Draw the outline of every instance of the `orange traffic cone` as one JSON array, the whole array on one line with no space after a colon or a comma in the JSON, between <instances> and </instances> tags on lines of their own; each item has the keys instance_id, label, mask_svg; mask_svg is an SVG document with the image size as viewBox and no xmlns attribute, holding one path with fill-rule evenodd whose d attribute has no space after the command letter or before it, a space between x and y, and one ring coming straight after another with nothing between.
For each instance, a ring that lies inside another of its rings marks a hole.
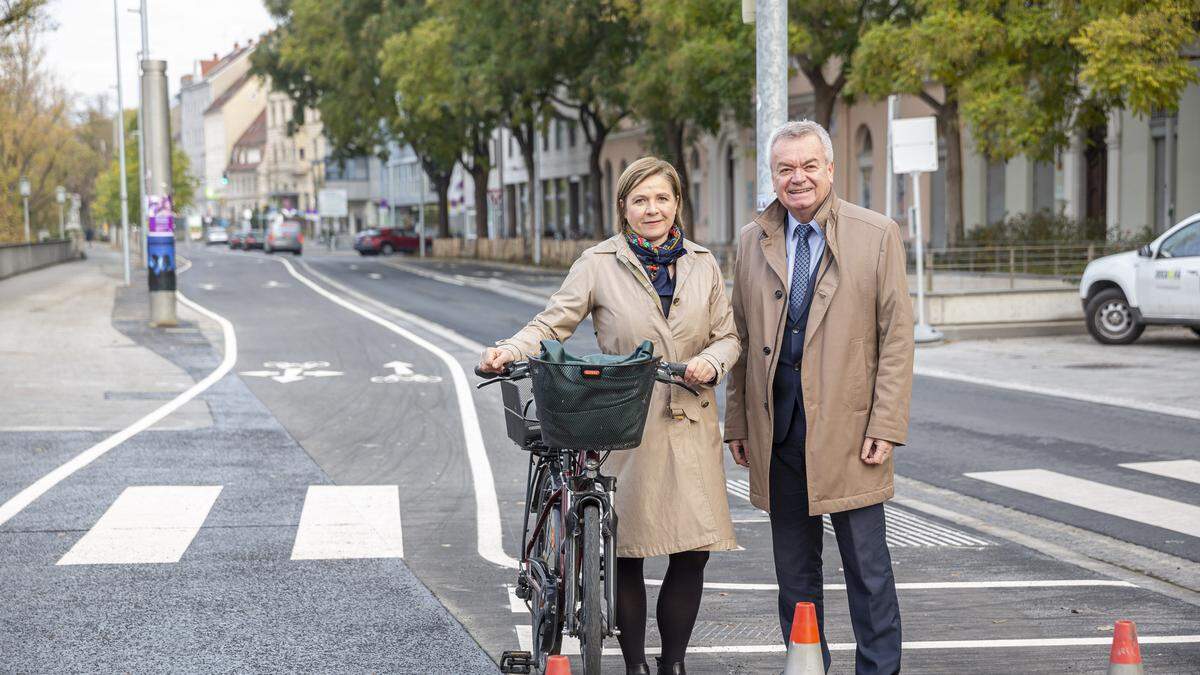
<instances>
[{"instance_id":1,"label":"orange traffic cone","mask_svg":"<svg viewBox=\"0 0 1200 675\"><path fill-rule=\"evenodd\" d=\"M571 675L571 670L568 657L561 655L553 655L548 657L545 670L543 675Z\"/></svg>"},{"instance_id":2,"label":"orange traffic cone","mask_svg":"<svg viewBox=\"0 0 1200 675\"><path fill-rule=\"evenodd\" d=\"M1134 622L1126 620L1120 620L1114 624L1114 635L1110 655L1110 662L1107 675L1143 675L1144 671Z\"/></svg>"},{"instance_id":3,"label":"orange traffic cone","mask_svg":"<svg viewBox=\"0 0 1200 675\"><path fill-rule=\"evenodd\" d=\"M812 602L797 602L795 609L783 675L824 675L825 671L815 607Z\"/></svg>"}]
</instances>

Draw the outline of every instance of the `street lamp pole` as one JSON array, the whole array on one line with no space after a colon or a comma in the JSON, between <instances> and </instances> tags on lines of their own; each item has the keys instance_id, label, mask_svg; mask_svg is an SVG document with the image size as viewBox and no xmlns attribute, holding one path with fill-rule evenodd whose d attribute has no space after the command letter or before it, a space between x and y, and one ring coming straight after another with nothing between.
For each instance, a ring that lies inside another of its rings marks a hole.
<instances>
[{"instance_id":1,"label":"street lamp pole","mask_svg":"<svg viewBox=\"0 0 1200 675\"><path fill-rule=\"evenodd\" d=\"M31 243L29 207L29 197L31 193L31 187L30 183L26 177L22 176L19 181L19 190L23 200L24 222L24 229L25 239L27 243Z\"/></svg>"},{"instance_id":2,"label":"street lamp pole","mask_svg":"<svg viewBox=\"0 0 1200 675\"><path fill-rule=\"evenodd\" d=\"M66 198L66 190L62 185L56 187L56 200L58 204L60 220L60 239L65 239L65 230L64 205Z\"/></svg>"},{"instance_id":3,"label":"street lamp pole","mask_svg":"<svg viewBox=\"0 0 1200 675\"><path fill-rule=\"evenodd\" d=\"M129 227L128 218L128 200L126 180L125 146L123 118L123 103L119 25L119 12L117 4L117 0L113 0L114 16L114 36L116 60L117 86L117 110L114 119L114 124L118 125L118 133L119 183L121 203L121 217L123 237L123 253L124 281L126 286L130 285Z\"/></svg>"},{"instance_id":4,"label":"street lamp pole","mask_svg":"<svg viewBox=\"0 0 1200 675\"><path fill-rule=\"evenodd\" d=\"M788 25L786 0L754 0L754 17L756 40L756 59L757 105L756 116L757 192L756 209L760 212L766 208L775 197L771 177L769 139L772 132L786 121L788 116L788 49L787 45ZM743 8L743 20L748 19L748 7Z\"/></svg>"},{"instance_id":5,"label":"street lamp pole","mask_svg":"<svg viewBox=\"0 0 1200 675\"><path fill-rule=\"evenodd\" d=\"M143 69L139 69L139 79L138 133L139 171L138 184L140 211L141 217L139 224L142 232L141 241L143 254L142 259L143 266L148 266L148 205L146 184L147 168L145 129L145 99L146 95L144 90L146 75ZM139 14L141 39L141 50L138 56L139 66L149 58L148 49L148 26L146 6L146 0L141 0L139 9L129 11Z\"/></svg>"}]
</instances>

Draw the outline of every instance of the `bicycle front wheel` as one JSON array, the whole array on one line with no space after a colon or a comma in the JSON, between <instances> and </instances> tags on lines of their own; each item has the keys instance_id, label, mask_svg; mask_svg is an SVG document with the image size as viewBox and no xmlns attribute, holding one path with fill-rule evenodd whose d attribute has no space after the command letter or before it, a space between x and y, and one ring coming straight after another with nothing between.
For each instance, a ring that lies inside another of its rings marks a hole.
<instances>
[{"instance_id":1,"label":"bicycle front wheel","mask_svg":"<svg viewBox=\"0 0 1200 675\"><path fill-rule=\"evenodd\" d=\"M603 618L603 607L605 596L601 572L601 565L604 554L599 507L595 504L588 504L583 507L583 545L580 578L580 611L579 634L584 675L599 675L601 671L602 642L604 633Z\"/></svg>"}]
</instances>

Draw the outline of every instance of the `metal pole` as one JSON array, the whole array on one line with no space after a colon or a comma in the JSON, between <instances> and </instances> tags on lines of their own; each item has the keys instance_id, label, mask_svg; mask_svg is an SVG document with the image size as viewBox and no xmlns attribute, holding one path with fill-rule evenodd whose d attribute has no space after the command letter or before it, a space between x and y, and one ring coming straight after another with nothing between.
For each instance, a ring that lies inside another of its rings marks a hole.
<instances>
[{"instance_id":1,"label":"metal pole","mask_svg":"<svg viewBox=\"0 0 1200 675\"><path fill-rule=\"evenodd\" d=\"M60 228L60 239L65 238L65 229L64 208L63 204L59 202Z\"/></svg>"},{"instance_id":2,"label":"metal pole","mask_svg":"<svg viewBox=\"0 0 1200 675\"><path fill-rule=\"evenodd\" d=\"M427 192L427 175L425 171L424 166L420 166L421 184L419 200L419 212L418 216L419 224L419 258L425 258L425 199Z\"/></svg>"},{"instance_id":3,"label":"metal pole","mask_svg":"<svg viewBox=\"0 0 1200 675\"><path fill-rule=\"evenodd\" d=\"M29 200L28 196L23 197L24 223L24 227L25 239L27 243L32 242L30 230Z\"/></svg>"},{"instance_id":4,"label":"metal pole","mask_svg":"<svg viewBox=\"0 0 1200 675\"><path fill-rule=\"evenodd\" d=\"M139 170L139 180L138 184L141 219L138 225L144 228L148 222L147 162L145 132L145 74L144 70L140 74L139 85L138 130ZM140 64L149 58L148 47L148 26L146 6L146 0L141 0L139 10L132 10L140 15L141 50L138 57ZM142 230L141 236L143 265L148 265L148 228Z\"/></svg>"},{"instance_id":5,"label":"metal pole","mask_svg":"<svg viewBox=\"0 0 1200 675\"><path fill-rule=\"evenodd\" d=\"M145 176L147 185L147 251L151 325L160 327L177 325L176 307L175 246L174 214L172 204L172 177L168 85L165 60L142 60L144 117L147 125L144 129L146 164Z\"/></svg>"},{"instance_id":6,"label":"metal pole","mask_svg":"<svg viewBox=\"0 0 1200 675\"><path fill-rule=\"evenodd\" d=\"M939 341L944 338L941 333L926 323L925 304L924 263L924 251L921 212L920 181L920 173L915 173L910 174L912 178L916 235L915 239L916 245L918 323L915 328L915 341L919 343L926 343Z\"/></svg>"},{"instance_id":7,"label":"metal pole","mask_svg":"<svg viewBox=\"0 0 1200 675\"><path fill-rule=\"evenodd\" d=\"M117 0L113 0L114 16L114 34L116 61L117 87L117 109L114 119L114 123L117 127L119 168L119 181L121 204L121 220L123 236L123 251L124 281L126 286L130 285L129 225L128 220L128 200L126 180L125 145L123 115L123 103L120 44L119 39L119 11L117 5Z\"/></svg>"},{"instance_id":8,"label":"metal pole","mask_svg":"<svg viewBox=\"0 0 1200 675\"><path fill-rule=\"evenodd\" d=\"M544 208L542 190L537 169L541 163L541 148L543 140L540 133L534 133L534 166L529 168L527 174L531 183L531 192L535 201L533 205L534 221L534 236L533 265L540 265L542 249L542 233L544 218Z\"/></svg>"},{"instance_id":9,"label":"metal pole","mask_svg":"<svg viewBox=\"0 0 1200 675\"><path fill-rule=\"evenodd\" d=\"M786 121L788 116L788 91L787 0L757 0L755 9L757 106L756 150L757 154L757 196L756 207L759 212L765 209L774 198L768 145L771 133Z\"/></svg>"},{"instance_id":10,"label":"metal pole","mask_svg":"<svg viewBox=\"0 0 1200 675\"><path fill-rule=\"evenodd\" d=\"M885 214L889 219L893 219L894 209L894 178L892 162L892 135L891 124L894 119L898 100L898 95L889 95L887 103L886 153L885 168L886 172L885 197L886 202Z\"/></svg>"}]
</instances>

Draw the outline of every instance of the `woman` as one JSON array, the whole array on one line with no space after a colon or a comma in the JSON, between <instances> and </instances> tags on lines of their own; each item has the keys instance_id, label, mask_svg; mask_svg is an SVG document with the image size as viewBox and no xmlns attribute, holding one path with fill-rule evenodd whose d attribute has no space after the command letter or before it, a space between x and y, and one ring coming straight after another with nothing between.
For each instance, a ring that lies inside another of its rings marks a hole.
<instances>
[{"instance_id":1,"label":"woman","mask_svg":"<svg viewBox=\"0 0 1200 675\"><path fill-rule=\"evenodd\" d=\"M674 386L656 385L640 447L612 453L605 469L617 478L616 509L619 525L617 541L617 624L621 631L619 639L628 674L650 674L645 657L646 596L643 578L644 558L668 554L669 562L655 612L663 644L657 672L684 675L684 657L699 607L708 552L735 549L736 543L728 509L714 386L738 359L740 347L719 266L711 252L683 238L680 179L670 163L649 156L633 162L620 176L617 188L619 234L583 252L543 312L512 337L485 351L480 362L483 370L497 373L508 363L536 353L541 339L566 340L590 313L602 352L625 355L649 338L656 354L669 361L688 362L684 380L701 390L699 398Z\"/></svg>"}]
</instances>

